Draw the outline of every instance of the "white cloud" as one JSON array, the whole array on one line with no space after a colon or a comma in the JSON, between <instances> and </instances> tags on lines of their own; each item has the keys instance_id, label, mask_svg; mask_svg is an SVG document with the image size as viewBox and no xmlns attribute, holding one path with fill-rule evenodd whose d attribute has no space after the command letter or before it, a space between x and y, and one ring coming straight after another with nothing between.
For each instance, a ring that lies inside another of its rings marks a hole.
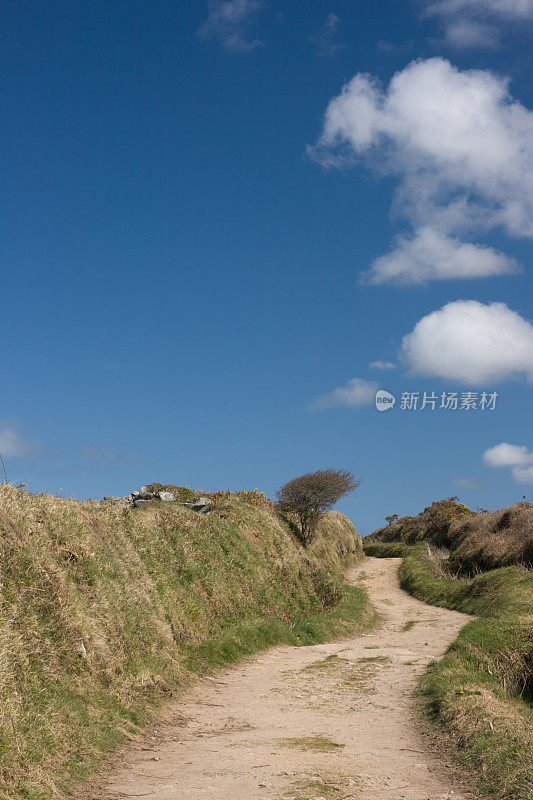
<instances>
[{"instance_id":1,"label":"white cloud","mask_svg":"<svg viewBox=\"0 0 533 800\"><path fill-rule=\"evenodd\" d=\"M479 489L481 485L477 479L473 478L454 478L454 484L458 487L462 489L471 489L469 490Z\"/></svg>"},{"instance_id":2,"label":"white cloud","mask_svg":"<svg viewBox=\"0 0 533 800\"><path fill-rule=\"evenodd\" d=\"M335 407L358 407L370 404L374 402L376 392L379 387L378 383L358 378L355 378L347 382L345 386L336 388L331 392L320 397L313 403L312 408L320 410Z\"/></svg>"},{"instance_id":3,"label":"white cloud","mask_svg":"<svg viewBox=\"0 0 533 800\"><path fill-rule=\"evenodd\" d=\"M401 350L402 360L417 374L456 380L472 386L526 375L528 381L533 381L533 325L502 303L483 304L472 300L454 301L422 318L416 325L412 332L403 338Z\"/></svg>"},{"instance_id":4,"label":"white cloud","mask_svg":"<svg viewBox=\"0 0 533 800\"><path fill-rule=\"evenodd\" d=\"M499 468L504 467L511 468L511 474L516 481L522 483L533 483L533 453L525 446L513 445L506 443L502 443L487 449L482 455L482 459L485 464L491 467Z\"/></svg>"},{"instance_id":5,"label":"white cloud","mask_svg":"<svg viewBox=\"0 0 533 800\"><path fill-rule=\"evenodd\" d=\"M533 19L533 0L439 0L436 2L430 2L427 11L428 14L436 14L444 16L455 15L459 13L469 13L478 16L485 16L494 15L519 20Z\"/></svg>"},{"instance_id":6,"label":"white cloud","mask_svg":"<svg viewBox=\"0 0 533 800\"><path fill-rule=\"evenodd\" d=\"M4 459L9 458L16 458L23 457L30 454L34 448L34 444L23 437L13 425L9 424L5 424L0 430L0 453Z\"/></svg>"},{"instance_id":7,"label":"white cloud","mask_svg":"<svg viewBox=\"0 0 533 800\"><path fill-rule=\"evenodd\" d=\"M332 57L345 48L345 43L340 40L340 32L341 20L337 15L330 13L327 17L325 23L319 28L317 32L307 39L314 45L317 54L323 57Z\"/></svg>"},{"instance_id":8,"label":"white cloud","mask_svg":"<svg viewBox=\"0 0 533 800\"><path fill-rule=\"evenodd\" d=\"M493 25L469 19L448 20L445 30L445 39L448 44L456 48L494 48L498 46L499 42L499 36L498 29Z\"/></svg>"},{"instance_id":9,"label":"white cloud","mask_svg":"<svg viewBox=\"0 0 533 800\"><path fill-rule=\"evenodd\" d=\"M445 42L455 47L463 48L482 47L495 47L499 42L499 31L497 24L501 27L502 22L522 22L533 19L533 0L436 0L426 3L426 16L435 16L441 19L444 27L445 37Z\"/></svg>"},{"instance_id":10,"label":"white cloud","mask_svg":"<svg viewBox=\"0 0 533 800\"><path fill-rule=\"evenodd\" d=\"M197 34L200 38L218 40L224 49L235 52L243 52L251 50L263 44L261 40L248 38L248 31L255 15L262 7L263 3L258 0L208 0L208 18L198 30Z\"/></svg>"},{"instance_id":11,"label":"white cloud","mask_svg":"<svg viewBox=\"0 0 533 800\"><path fill-rule=\"evenodd\" d=\"M109 467L125 465L142 463L141 457L136 453L129 452L121 453L105 449L97 446L87 445L81 449L81 456L84 461L95 466L104 467Z\"/></svg>"},{"instance_id":12,"label":"white cloud","mask_svg":"<svg viewBox=\"0 0 533 800\"><path fill-rule=\"evenodd\" d=\"M513 468L512 473L515 480L520 483L533 483L533 465L525 467L517 467Z\"/></svg>"},{"instance_id":13,"label":"white cloud","mask_svg":"<svg viewBox=\"0 0 533 800\"><path fill-rule=\"evenodd\" d=\"M383 361L377 360L379 361L374 361L369 364L369 367L373 369L378 369L382 370L395 369L396 365L389 361Z\"/></svg>"},{"instance_id":14,"label":"white cloud","mask_svg":"<svg viewBox=\"0 0 533 800\"><path fill-rule=\"evenodd\" d=\"M459 71L443 58L414 61L393 77L385 89L371 75L358 73L328 105L322 134L315 146L307 149L310 155L325 166L346 166L357 161L366 161L382 174L396 177L398 181L393 208L413 226L415 234L400 242L400 256L409 256L405 263L409 281L439 277L465 277L491 275L508 270L513 262L491 248L461 242L457 236L478 235L498 226L512 236L533 237L533 113L512 98L508 89L508 81L488 71L476 70ZM445 253L435 268L415 251L428 236L429 231ZM376 265L383 273L397 261L390 254ZM442 266L448 256L458 261L458 267Z\"/></svg>"},{"instance_id":15,"label":"white cloud","mask_svg":"<svg viewBox=\"0 0 533 800\"><path fill-rule=\"evenodd\" d=\"M370 270L363 274L363 279L370 284L401 283L423 283L432 280L441 280L453 278L477 278L516 272L520 269L514 259L510 258L490 247L462 242L455 238L444 235L436 229L425 227L417 230L413 236L400 236L395 249L375 260Z\"/></svg>"},{"instance_id":16,"label":"white cloud","mask_svg":"<svg viewBox=\"0 0 533 800\"><path fill-rule=\"evenodd\" d=\"M527 447L505 443L502 443L489 448L483 453L482 458L483 462L489 466L494 467L508 467L521 466L533 463L533 453L530 452Z\"/></svg>"}]
</instances>

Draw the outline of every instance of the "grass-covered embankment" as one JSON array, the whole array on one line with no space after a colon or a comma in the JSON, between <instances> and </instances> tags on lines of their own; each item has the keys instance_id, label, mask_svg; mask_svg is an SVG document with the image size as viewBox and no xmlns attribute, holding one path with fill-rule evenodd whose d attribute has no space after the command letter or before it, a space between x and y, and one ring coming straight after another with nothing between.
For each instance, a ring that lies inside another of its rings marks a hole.
<instances>
[{"instance_id":1,"label":"grass-covered embankment","mask_svg":"<svg viewBox=\"0 0 533 800\"><path fill-rule=\"evenodd\" d=\"M0 797L4 800L44 800L59 796L74 782L87 776L104 756L137 732L162 700L184 688L197 675L276 643L308 644L369 626L374 616L361 589L342 587L343 570L362 555L361 542L349 520L333 511L324 517L315 542L306 550L268 505L231 498L218 500L216 511L203 516L171 503L156 502L135 510L115 504L81 503L45 495L32 495L5 485L0 488L1 597L0 638Z\"/></svg>"},{"instance_id":2,"label":"grass-covered embankment","mask_svg":"<svg viewBox=\"0 0 533 800\"><path fill-rule=\"evenodd\" d=\"M390 524L373 532L365 541L365 552L370 553L369 547L382 543L413 545L421 541L439 547L446 547L450 552L450 571L470 576L481 570L489 570L501 567L517 565L533 568L533 503L522 501L510 507L491 512L484 510L476 512L459 502L455 496L431 504L416 516L407 516L394 521L394 517L388 517Z\"/></svg>"},{"instance_id":3,"label":"grass-covered embankment","mask_svg":"<svg viewBox=\"0 0 533 800\"><path fill-rule=\"evenodd\" d=\"M533 574L518 567L506 567L479 574L472 578L453 578L439 558L439 553L425 543L409 548L400 569L400 580L403 588L425 602L474 614L480 617L465 626L442 660L431 665L421 681L420 690L426 709L439 724L444 738L453 747L464 766L478 775L480 786L486 795L509 800L531 800L533 793L531 766L533 762L533 712L531 704L533 692Z\"/></svg>"},{"instance_id":4,"label":"grass-covered embankment","mask_svg":"<svg viewBox=\"0 0 533 800\"><path fill-rule=\"evenodd\" d=\"M363 544L364 552L366 556L382 558L402 558L411 550L410 546L400 542L393 542L371 541L368 538L363 540Z\"/></svg>"}]
</instances>

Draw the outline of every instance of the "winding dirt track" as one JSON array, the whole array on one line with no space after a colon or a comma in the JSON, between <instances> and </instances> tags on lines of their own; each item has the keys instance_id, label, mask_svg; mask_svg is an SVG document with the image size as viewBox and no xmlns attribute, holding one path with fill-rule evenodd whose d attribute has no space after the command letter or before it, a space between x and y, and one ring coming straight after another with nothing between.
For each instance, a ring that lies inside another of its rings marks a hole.
<instances>
[{"instance_id":1,"label":"winding dirt track","mask_svg":"<svg viewBox=\"0 0 533 800\"><path fill-rule=\"evenodd\" d=\"M140 743L126 753L119 767L106 777L92 797L113 798L152 798L156 800L277 800L281 798L387 800L465 800L474 796L459 785L453 768L433 748L417 722L413 698L416 680L430 660L441 656L468 618L462 614L429 606L408 596L398 587L397 572L399 559L367 559L347 576L350 583L363 581L383 623L369 634L330 644L299 648L286 646L272 649L199 684L169 711L167 718ZM404 631L405 622L415 622Z\"/></svg>"}]
</instances>

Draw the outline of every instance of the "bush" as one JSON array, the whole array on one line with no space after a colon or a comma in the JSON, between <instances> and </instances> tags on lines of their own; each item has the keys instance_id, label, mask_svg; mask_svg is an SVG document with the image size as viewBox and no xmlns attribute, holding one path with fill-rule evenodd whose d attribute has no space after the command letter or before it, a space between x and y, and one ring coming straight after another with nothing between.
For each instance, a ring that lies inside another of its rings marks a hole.
<instances>
[{"instance_id":1,"label":"bush","mask_svg":"<svg viewBox=\"0 0 533 800\"><path fill-rule=\"evenodd\" d=\"M368 538L363 541L363 547L366 556L382 558L400 558L406 556L410 549L410 546L399 542L382 542L368 541Z\"/></svg>"},{"instance_id":2,"label":"bush","mask_svg":"<svg viewBox=\"0 0 533 800\"><path fill-rule=\"evenodd\" d=\"M475 517L476 513L460 502L457 497L450 497L439 501L434 502L415 517L407 516L374 532L368 537L370 541L378 541L385 542L400 541L410 545L426 539L437 546L449 546L449 528L454 522L468 518ZM391 520L395 515L385 518Z\"/></svg>"},{"instance_id":3,"label":"bush","mask_svg":"<svg viewBox=\"0 0 533 800\"><path fill-rule=\"evenodd\" d=\"M336 502L356 489L359 483L350 471L327 469L302 475L283 485L277 492L278 507L282 512L296 515L300 522L301 536L304 544L309 544L315 536L317 524L324 511L331 509Z\"/></svg>"},{"instance_id":4,"label":"bush","mask_svg":"<svg viewBox=\"0 0 533 800\"><path fill-rule=\"evenodd\" d=\"M494 512L485 512L468 519L454 520L450 526L448 538L452 548L451 569L464 574L472 574L479 570L485 570L519 563L527 568L533 567L533 503L521 502L508 508Z\"/></svg>"}]
</instances>

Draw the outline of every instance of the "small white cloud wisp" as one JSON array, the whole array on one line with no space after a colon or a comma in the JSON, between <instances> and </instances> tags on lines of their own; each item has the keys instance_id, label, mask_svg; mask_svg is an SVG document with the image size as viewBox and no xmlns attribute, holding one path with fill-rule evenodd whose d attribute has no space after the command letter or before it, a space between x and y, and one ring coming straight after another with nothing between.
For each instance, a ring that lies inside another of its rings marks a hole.
<instances>
[{"instance_id":1,"label":"small white cloud wisp","mask_svg":"<svg viewBox=\"0 0 533 800\"><path fill-rule=\"evenodd\" d=\"M437 18L443 26L445 43L456 48L494 48L500 44L502 27L519 23L523 24L533 20L533 0L428 0L424 0L424 16Z\"/></svg>"},{"instance_id":2,"label":"small white cloud wisp","mask_svg":"<svg viewBox=\"0 0 533 800\"><path fill-rule=\"evenodd\" d=\"M533 483L533 452L529 450L526 446L501 443L485 450L482 456L483 463L490 467L499 468L510 468L513 478L520 483Z\"/></svg>"},{"instance_id":3,"label":"small white cloud wisp","mask_svg":"<svg viewBox=\"0 0 533 800\"><path fill-rule=\"evenodd\" d=\"M338 407L342 407L355 408L372 404L379 386L377 382L367 380L359 378L353 378L343 386L339 387L315 400L311 407L316 410L320 410Z\"/></svg>"},{"instance_id":4,"label":"small white cloud wisp","mask_svg":"<svg viewBox=\"0 0 533 800\"><path fill-rule=\"evenodd\" d=\"M330 13L327 17L325 23L312 35L308 37L308 41L313 44L317 55L326 58L332 58L345 48L345 43L341 40L340 35L341 20L336 14Z\"/></svg>"},{"instance_id":5,"label":"small white cloud wisp","mask_svg":"<svg viewBox=\"0 0 533 800\"><path fill-rule=\"evenodd\" d=\"M261 10L263 3L258 0L208 0L208 16L197 32L197 36L202 39L212 39L218 41L225 50L232 52L246 52L255 49L264 44L260 39L249 38L249 30L256 14Z\"/></svg>"},{"instance_id":6,"label":"small white cloud wisp","mask_svg":"<svg viewBox=\"0 0 533 800\"><path fill-rule=\"evenodd\" d=\"M395 369L397 364L392 363L394 362L377 360L377 361L370 362L369 367L372 369L386 370Z\"/></svg>"},{"instance_id":7,"label":"small white cloud wisp","mask_svg":"<svg viewBox=\"0 0 533 800\"><path fill-rule=\"evenodd\" d=\"M14 425L10 424L4 424L0 430L0 453L5 458L22 458L32 453L35 447L34 443L22 436Z\"/></svg>"}]
</instances>

